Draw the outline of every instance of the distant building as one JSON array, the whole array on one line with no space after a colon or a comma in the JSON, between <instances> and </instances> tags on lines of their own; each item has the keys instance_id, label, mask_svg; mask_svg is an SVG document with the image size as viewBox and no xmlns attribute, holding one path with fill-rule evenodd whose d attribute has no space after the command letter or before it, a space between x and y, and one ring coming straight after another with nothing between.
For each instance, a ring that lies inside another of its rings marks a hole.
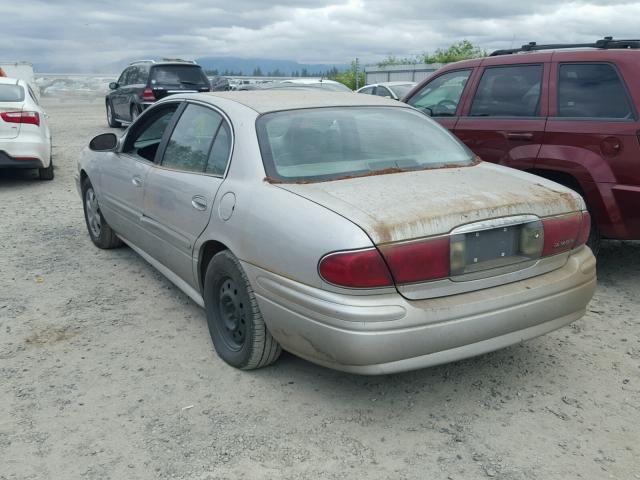
<instances>
[{"instance_id":1,"label":"distant building","mask_svg":"<svg viewBox=\"0 0 640 480\"><path fill-rule=\"evenodd\" d=\"M402 81L419 82L428 77L445 64L432 63L434 64L416 64L394 65L381 66L373 65L365 66L365 84L371 84L394 81Z\"/></svg>"}]
</instances>

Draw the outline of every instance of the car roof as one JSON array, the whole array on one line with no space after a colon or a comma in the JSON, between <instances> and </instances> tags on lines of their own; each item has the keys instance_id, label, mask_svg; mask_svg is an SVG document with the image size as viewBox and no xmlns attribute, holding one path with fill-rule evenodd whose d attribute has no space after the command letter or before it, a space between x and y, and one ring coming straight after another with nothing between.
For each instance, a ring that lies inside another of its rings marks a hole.
<instances>
[{"instance_id":1,"label":"car roof","mask_svg":"<svg viewBox=\"0 0 640 480\"><path fill-rule=\"evenodd\" d=\"M386 106L411 108L409 105L385 98L368 95L359 95L347 92L337 92L302 90L298 91L288 90L251 90L247 91L211 92L171 96L174 98L179 97L192 99L215 104L215 98L221 98L232 101L245 106L259 113L310 108L353 106Z\"/></svg>"},{"instance_id":2,"label":"car roof","mask_svg":"<svg viewBox=\"0 0 640 480\"><path fill-rule=\"evenodd\" d=\"M20 84L20 79L11 78L7 77L0 77L0 84L12 84L17 85L15 84Z\"/></svg>"}]
</instances>

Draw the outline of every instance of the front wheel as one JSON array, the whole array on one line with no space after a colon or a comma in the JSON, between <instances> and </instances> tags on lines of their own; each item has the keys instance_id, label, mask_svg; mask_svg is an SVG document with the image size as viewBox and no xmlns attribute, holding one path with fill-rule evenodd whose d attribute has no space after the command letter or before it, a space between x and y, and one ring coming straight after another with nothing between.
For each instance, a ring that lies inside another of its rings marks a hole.
<instances>
[{"instance_id":1,"label":"front wheel","mask_svg":"<svg viewBox=\"0 0 640 480\"><path fill-rule=\"evenodd\" d=\"M116 128L117 128L121 127L121 123L116 120L112 105L110 101L106 101L106 111L107 119L109 127Z\"/></svg>"},{"instance_id":2,"label":"front wheel","mask_svg":"<svg viewBox=\"0 0 640 480\"><path fill-rule=\"evenodd\" d=\"M250 370L266 366L274 362L280 356L281 348L268 330L260 311L252 288L237 258L230 251L226 250L215 255L210 262L205 275L204 290L204 299L209 330L215 348L219 356L228 364L239 369Z\"/></svg>"},{"instance_id":3,"label":"front wheel","mask_svg":"<svg viewBox=\"0 0 640 480\"><path fill-rule=\"evenodd\" d=\"M82 186L83 198L83 203L85 219L89 234L92 241L96 246L102 249L110 249L118 247L122 245L122 241L119 239L103 217L99 207L98 200L93 187L87 177L83 182Z\"/></svg>"}]
</instances>

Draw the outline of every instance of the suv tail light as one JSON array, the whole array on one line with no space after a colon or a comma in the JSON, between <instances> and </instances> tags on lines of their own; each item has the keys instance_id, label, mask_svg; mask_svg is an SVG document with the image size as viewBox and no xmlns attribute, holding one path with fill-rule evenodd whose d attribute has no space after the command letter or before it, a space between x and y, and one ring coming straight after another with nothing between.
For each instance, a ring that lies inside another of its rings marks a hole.
<instances>
[{"instance_id":1,"label":"suv tail light","mask_svg":"<svg viewBox=\"0 0 640 480\"><path fill-rule=\"evenodd\" d=\"M141 99L144 101L155 101L156 99L154 92L151 88L145 88L143 92L142 91L142 95Z\"/></svg>"},{"instance_id":2,"label":"suv tail light","mask_svg":"<svg viewBox=\"0 0 640 480\"><path fill-rule=\"evenodd\" d=\"M385 263L378 250L374 248L364 250L339 252L328 254L321 259L319 263L319 272L322 278L329 283L350 288L373 288L393 285L393 280Z\"/></svg>"},{"instance_id":3,"label":"suv tail light","mask_svg":"<svg viewBox=\"0 0 640 480\"><path fill-rule=\"evenodd\" d=\"M450 272L450 236L445 236L432 239L415 241L404 243L392 244L381 247L382 253L389 266L394 279L398 284L413 283L448 277Z\"/></svg>"},{"instance_id":4,"label":"suv tail light","mask_svg":"<svg viewBox=\"0 0 640 480\"><path fill-rule=\"evenodd\" d=\"M26 111L18 111L14 112L4 112L0 114L0 116L5 122L12 123L32 124L38 126L40 125L40 117L38 112Z\"/></svg>"},{"instance_id":5,"label":"suv tail light","mask_svg":"<svg viewBox=\"0 0 640 480\"><path fill-rule=\"evenodd\" d=\"M548 256L568 251L586 243L589 236L591 219L589 213L585 211L580 213L545 219L543 222L544 226L544 244L542 256Z\"/></svg>"}]
</instances>

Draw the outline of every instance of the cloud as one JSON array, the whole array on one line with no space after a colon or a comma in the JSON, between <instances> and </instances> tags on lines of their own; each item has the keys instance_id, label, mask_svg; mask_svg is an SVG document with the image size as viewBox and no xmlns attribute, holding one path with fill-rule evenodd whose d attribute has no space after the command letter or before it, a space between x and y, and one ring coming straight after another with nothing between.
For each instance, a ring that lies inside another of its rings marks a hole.
<instances>
[{"instance_id":1,"label":"cloud","mask_svg":"<svg viewBox=\"0 0 640 480\"><path fill-rule=\"evenodd\" d=\"M622 38L632 38L636 35L640 6L638 2L596 0L567 2L543 0L535 2L494 1L490 2L462 1L400 0L393 2L378 0L277 0L272 2L253 0L218 1L194 0L139 2L132 3L119 0L58 0L54 2L37 1L7 2L2 6L4 22L0 34L3 60L22 60L57 66L86 66L88 70L110 65L123 59L156 56L178 56L188 58L207 56L257 57L296 60L307 63L344 63L357 56L364 62L374 62L389 54L401 56L433 51L465 38L489 50L519 45L531 41L542 43L594 41L606 35Z\"/></svg>"}]
</instances>

